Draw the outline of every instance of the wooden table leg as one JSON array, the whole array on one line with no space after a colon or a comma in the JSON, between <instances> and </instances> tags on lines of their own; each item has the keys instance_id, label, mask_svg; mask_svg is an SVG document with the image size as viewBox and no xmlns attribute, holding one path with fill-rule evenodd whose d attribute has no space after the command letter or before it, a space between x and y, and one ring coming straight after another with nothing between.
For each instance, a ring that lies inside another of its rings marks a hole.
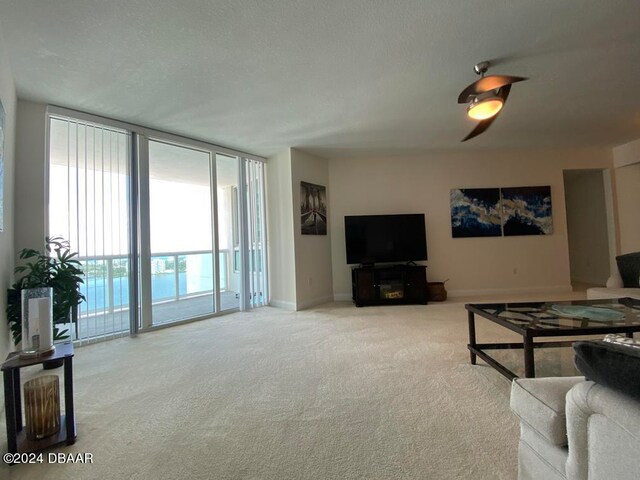
<instances>
[{"instance_id":1,"label":"wooden table leg","mask_svg":"<svg viewBox=\"0 0 640 480\"><path fill-rule=\"evenodd\" d=\"M65 419L67 436L66 441L67 445L75 444L76 434L76 426L74 413L73 390L72 358L73 357L66 357L64 360L64 379L65 401Z\"/></svg>"},{"instance_id":2,"label":"wooden table leg","mask_svg":"<svg viewBox=\"0 0 640 480\"><path fill-rule=\"evenodd\" d=\"M469 346L476 348L476 342L475 321L474 312L468 310L468 317L469 339ZM470 361L472 365L476 365L476 354L470 350Z\"/></svg>"},{"instance_id":3,"label":"wooden table leg","mask_svg":"<svg viewBox=\"0 0 640 480\"><path fill-rule=\"evenodd\" d=\"M535 378L534 352L533 339L527 332L523 336L524 358L525 378Z\"/></svg>"},{"instance_id":4,"label":"wooden table leg","mask_svg":"<svg viewBox=\"0 0 640 480\"><path fill-rule=\"evenodd\" d=\"M13 371L9 370L5 370L3 374L6 423L8 453L17 453L17 428L15 394L16 387L14 384L15 376ZM18 384L17 389L19 395L20 392L20 387Z\"/></svg>"},{"instance_id":5,"label":"wooden table leg","mask_svg":"<svg viewBox=\"0 0 640 480\"><path fill-rule=\"evenodd\" d=\"M21 383L20 368L13 369L13 377L15 410L16 418L16 430L18 433L22 431L23 425L22 411L21 388Z\"/></svg>"}]
</instances>

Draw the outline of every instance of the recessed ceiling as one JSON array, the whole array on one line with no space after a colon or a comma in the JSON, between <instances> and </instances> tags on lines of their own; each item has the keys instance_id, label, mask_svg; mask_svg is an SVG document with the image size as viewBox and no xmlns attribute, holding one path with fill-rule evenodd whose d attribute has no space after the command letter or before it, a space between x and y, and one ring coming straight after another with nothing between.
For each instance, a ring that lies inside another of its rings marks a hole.
<instances>
[{"instance_id":1,"label":"recessed ceiling","mask_svg":"<svg viewBox=\"0 0 640 480\"><path fill-rule=\"evenodd\" d=\"M386 0L288 0L266 1L224 0L113 0L93 3L85 0L0 0L0 31L9 52L19 97L94 113L268 156L289 145L330 157L444 150L454 150L614 146L640 137L640 5L639 1L564 0L510 1ZM472 66L480 60L494 60L490 72L530 77L529 81L514 85L504 112L486 133L464 144L459 142L474 126L456 100L461 89L476 79Z\"/></svg>"}]
</instances>

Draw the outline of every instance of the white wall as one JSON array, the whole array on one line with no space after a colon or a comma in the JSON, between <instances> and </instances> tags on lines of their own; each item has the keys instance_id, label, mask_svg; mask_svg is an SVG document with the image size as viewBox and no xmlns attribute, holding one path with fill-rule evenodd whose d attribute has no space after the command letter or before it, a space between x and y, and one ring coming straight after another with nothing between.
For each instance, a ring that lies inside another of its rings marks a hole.
<instances>
[{"instance_id":1,"label":"white wall","mask_svg":"<svg viewBox=\"0 0 640 480\"><path fill-rule=\"evenodd\" d=\"M46 214L46 168L46 105L42 104L19 100L17 108L16 156L17 160L15 176L16 188L15 200L16 204L16 211L28 213L29 221L20 220L16 223L15 240L18 249L26 248L43 249L46 232L45 224Z\"/></svg>"},{"instance_id":2,"label":"white wall","mask_svg":"<svg viewBox=\"0 0 640 480\"><path fill-rule=\"evenodd\" d=\"M571 277L571 282L581 282L604 286L610 274L609 244L607 230L607 217L605 205L605 190L602 170L577 171L566 171L564 179Z\"/></svg>"},{"instance_id":3,"label":"white wall","mask_svg":"<svg viewBox=\"0 0 640 480\"><path fill-rule=\"evenodd\" d=\"M300 182L303 181L327 186L329 181L328 160L294 149L288 149L267 160L267 208L269 255L270 304L295 311L333 300L333 280L330 229L327 236L301 235L300 194ZM328 206L330 211L329 187L327 188Z\"/></svg>"},{"instance_id":4,"label":"white wall","mask_svg":"<svg viewBox=\"0 0 640 480\"><path fill-rule=\"evenodd\" d=\"M636 140L613 148L613 164L616 168L634 164L640 163L640 139Z\"/></svg>"},{"instance_id":5,"label":"white wall","mask_svg":"<svg viewBox=\"0 0 640 480\"><path fill-rule=\"evenodd\" d=\"M302 309L333 300L331 243L330 238L331 232L328 227L327 235L301 235L300 186L301 181L327 186L327 209L332 209L330 194L328 160L295 149L291 149L292 180L295 251L296 287L296 309Z\"/></svg>"},{"instance_id":6,"label":"white wall","mask_svg":"<svg viewBox=\"0 0 640 480\"><path fill-rule=\"evenodd\" d=\"M429 281L451 280L446 285L451 294L512 293L536 291L561 291L570 289L569 260L563 182L563 169L595 168L610 168L612 164L611 150L548 150L503 152L479 151L471 153L435 153L418 156L347 159L330 159L329 164L329 183L331 190L330 219L334 292L336 299L345 300L351 297L350 270L346 263L344 240L344 216L362 214L426 213L429 258L427 274ZM551 185L554 233L547 236L533 236L453 239L451 235L449 191L453 188L470 187L502 187Z\"/></svg>"},{"instance_id":7,"label":"white wall","mask_svg":"<svg viewBox=\"0 0 640 480\"><path fill-rule=\"evenodd\" d=\"M4 183L3 187L4 191L3 205L4 211L4 231L0 233L0 315L2 319L0 323L0 362L4 360L9 351L13 350L13 345L8 328L6 316L6 290L13 282L13 273L15 253L14 238L15 231L14 214L14 178L15 156L16 108L16 93L8 56L3 39L0 34L0 98L5 111L4 152Z\"/></svg>"},{"instance_id":8,"label":"white wall","mask_svg":"<svg viewBox=\"0 0 640 480\"><path fill-rule=\"evenodd\" d=\"M266 165L267 201L267 216L270 301L271 305L292 310L296 309L295 253L293 217L292 212L293 198L291 178L291 149L287 149L269 158Z\"/></svg>"},{"instance_id":9,"label":"white wall","mask_svg":"<svg viewBox=\"0 0 640 480\"><path fill-rule=\"evenodd\" d=\"M616 191L616 196L618 211L620 254L640 251L640 162L623 166L615 169Z\"/></svg>"}]
</instances>

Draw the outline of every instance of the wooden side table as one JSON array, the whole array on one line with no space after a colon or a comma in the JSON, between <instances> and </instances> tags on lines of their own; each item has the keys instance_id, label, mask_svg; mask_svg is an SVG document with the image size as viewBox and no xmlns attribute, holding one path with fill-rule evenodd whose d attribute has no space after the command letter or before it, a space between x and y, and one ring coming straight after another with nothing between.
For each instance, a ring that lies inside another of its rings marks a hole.
<instances>
[{"instance_id":1,"label":"wooden side table","mask_svg":"<svg viewBox=\"0 0 640 480\"><path fill-rule=\"evenodd\" d=\"M76 442L76 429L73 399L73 388L72 359L74 355L73 343L56 344L56 351L51 355L26 359L20 358L17 352L10 353L6 360L1 367L4 379L4 391L8 453L26 453L38 451L63 443L70 445ZM60 430L57 434L35 441L28 440L23 429L22 416L22 403L20 373L21 368L61 359L63 360L64 376L65 415L61 415Z\"/></svg>"}]
</instances>

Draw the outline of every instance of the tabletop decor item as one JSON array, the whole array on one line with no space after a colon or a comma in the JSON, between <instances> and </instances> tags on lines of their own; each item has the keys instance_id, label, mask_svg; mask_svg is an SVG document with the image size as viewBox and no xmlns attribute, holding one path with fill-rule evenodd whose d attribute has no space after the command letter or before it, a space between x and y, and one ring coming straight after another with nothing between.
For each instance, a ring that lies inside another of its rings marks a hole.
<instances>
[{"instance_id":1,"label":"tabletop decor item","mask_svg":"<svg viewBox=\"0 0 640 480\"><path fill-rule=\"evenodd\" d=\"M39 440L55 434L60 431L60 405L59 380L57 375L46 375L27 381L24 385L25 415L26 435L29 440Z\"/></svg>"},{"instance_id":2,"label":"tabletop decor item","mask_svg":"<svg viewBox=\"0 0 640 480\"><path fill-rule=\"evenodd\" d=\"M22 290L21 294L22 306L21 304L22 322L22 346L20 356L24 358L49 355L55 350L53 343L53 289L44 287L42 288L27 288Z\"/></svg>"},{"instance_id":3,"label":"tabletop decor item","mask_svg":"<svg viewBox=\"0 0 640 480\"><path fill-rule=\"evenodd\" d=\"M595 306L571 305L564 305L552 304L551 310L561 316L571 318L606 321L616 321L624 318L625 314L621 311Z\"/></svg>"}]
</instances>

